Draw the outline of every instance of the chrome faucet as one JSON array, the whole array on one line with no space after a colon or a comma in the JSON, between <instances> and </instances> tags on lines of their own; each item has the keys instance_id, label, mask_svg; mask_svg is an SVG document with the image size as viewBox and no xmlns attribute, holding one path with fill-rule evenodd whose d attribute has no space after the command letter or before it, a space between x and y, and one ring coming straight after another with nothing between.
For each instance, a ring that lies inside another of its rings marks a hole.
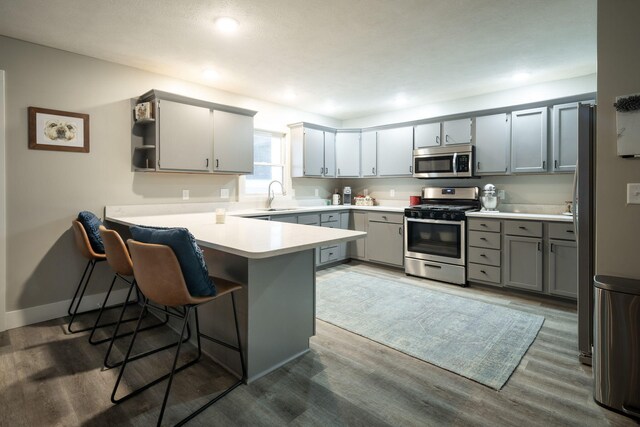
<instances>
[{"instance_id":1,"label":"chrome faucet","mask_svg":"<svg viewBox=\"0 0 640 427\"><path fill-rule=\"evenodd\" d=\"M286 195L286 192L283 185L280 181L276 180L272 180L269 184L268 189L268 196L267 209L271 209L271 205L275 197L275 193L273 192L271 188L272 184L276 183L280 184L280 185L282 189L282 195Z\"/></svg>"}]
</instances>

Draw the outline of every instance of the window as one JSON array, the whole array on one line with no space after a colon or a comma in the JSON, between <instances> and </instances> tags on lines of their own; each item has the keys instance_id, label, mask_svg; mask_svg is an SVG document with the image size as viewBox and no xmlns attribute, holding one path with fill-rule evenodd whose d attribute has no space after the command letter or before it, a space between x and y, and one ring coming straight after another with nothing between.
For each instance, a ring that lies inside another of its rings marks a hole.
<instances>
[{"instance_id":1,"label":"window","mask_svg":"<svg viewBox=\"0 0 640 427\"><path fill-rule=\"evenodd\" d=\"M257 130L254 133L254 173L245 177L244 195L266 195L269 183L274 180L277 180L284 184L284 134ZM274 186L274 191L280 191L279 186Z\"/></svg>"}]
</instances>

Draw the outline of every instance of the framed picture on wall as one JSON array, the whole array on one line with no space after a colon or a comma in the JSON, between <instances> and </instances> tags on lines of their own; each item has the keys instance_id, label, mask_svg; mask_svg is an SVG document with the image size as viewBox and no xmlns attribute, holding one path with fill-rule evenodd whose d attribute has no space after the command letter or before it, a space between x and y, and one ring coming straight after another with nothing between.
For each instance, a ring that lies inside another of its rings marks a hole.
<instances>
[{"instance_id":1,"label":"framed picture on wall","mask_svg":"<svg viewBox=\"0 0 640 427\"><path fill-rule=\"evenodd\" d=\"M90 151L89 138L89 115L85 114L69 112L33 107L28 107L29 121L29 149L60 151L81 152L87 153Z\"/></svg>"}]
</instances>

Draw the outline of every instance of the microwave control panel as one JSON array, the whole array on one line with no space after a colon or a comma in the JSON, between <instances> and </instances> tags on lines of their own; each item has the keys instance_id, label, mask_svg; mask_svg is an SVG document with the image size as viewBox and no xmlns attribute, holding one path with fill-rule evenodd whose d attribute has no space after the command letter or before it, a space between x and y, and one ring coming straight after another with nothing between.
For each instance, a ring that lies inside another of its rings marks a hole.
<instances>
[{"instance_id":1,"label":"microwave control panel","mask_svg":"<svg viewBox=\"0 0 640 427\"><path fill-rule=\"evenodd\" d=\"M470 156L467 154L463 155L459 155L457 158L457 163L456 168L457 172L469 172L470 162Z\"/></svg>"}]
</instances>

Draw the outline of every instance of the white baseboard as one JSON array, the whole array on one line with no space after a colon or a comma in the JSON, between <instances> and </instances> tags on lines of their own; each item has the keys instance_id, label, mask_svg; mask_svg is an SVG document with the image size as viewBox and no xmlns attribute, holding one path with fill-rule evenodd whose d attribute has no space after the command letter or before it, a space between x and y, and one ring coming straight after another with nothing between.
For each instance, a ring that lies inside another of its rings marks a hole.
<instances>
[{"instance_id":1,"label":"white baseboard","mask_svg":"<svg viewBox=\"0 0 640 427\"><path fill-rule=\"evenodd\" d=\"M67 312L71 299L66 300L34 307L18 310L6 312L5 325L7 330L67 316ZM97 308L103 303L106 292L98 294L84 296L82 303L80 307L80 311ZM114 290L110 296L108 303L110 305L123 302L125 300L129 288Z\"/></svg>"}]
</instances>

